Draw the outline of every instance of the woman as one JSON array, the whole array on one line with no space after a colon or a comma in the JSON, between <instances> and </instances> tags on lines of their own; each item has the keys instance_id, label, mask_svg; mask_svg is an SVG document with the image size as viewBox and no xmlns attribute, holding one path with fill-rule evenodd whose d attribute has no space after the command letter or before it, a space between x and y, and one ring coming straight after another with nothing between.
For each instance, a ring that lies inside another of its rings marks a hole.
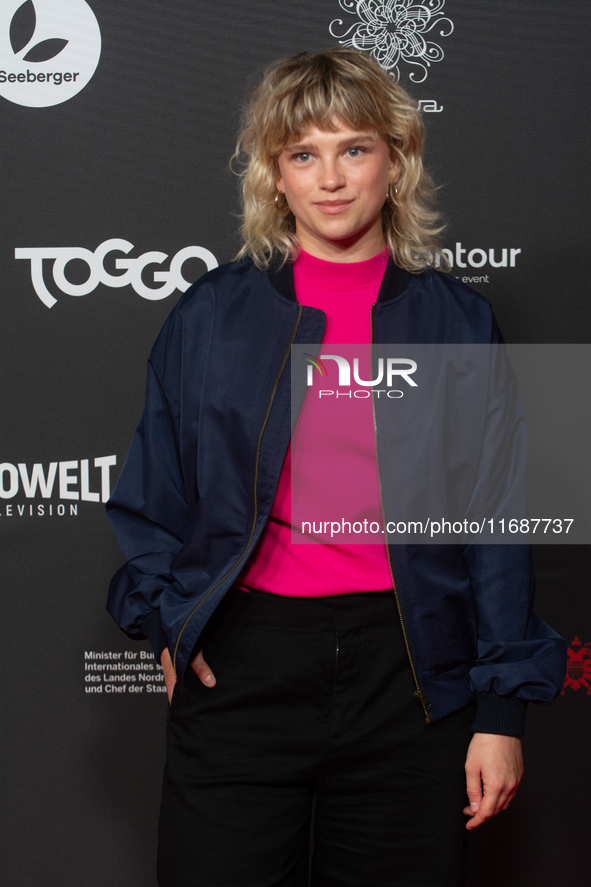
<instances>
[{"instance_id":1,"label":"woman","mask_svg":"<svg viewBox=\"0 0 591 887\"><path fill-rule=\"evenodd\" d=\"M531 613L532 572L529 551L524 546L291 545L290 350L293 344L499 342L501 337L485 299L431 266L437 253L437 217L427 206L431 185L422 167L423 128L414 103L372 60L352 50L337 49L314 57L307 53L276 63L253 95L238 148L244 157L244 244L236 262L208 273L189 289L169 317L149 360L145 411L107 510L128 563L112 579L108 609L129 636L149 638L163 666L171 706L160 830L159 883L164 887L192 885L288 885L306 883L305 851L313 798L315 802L313 882L319 885L456 885L462 883L465 812L470 830L509 805L522 776L520 741L527 701L549 702L559 689L564 671L563 640ZM332 442L350 478L363 478L361 508L381 511L375 451L381 428L373 397L336 418ZM299 463L311 487L322 479Z\"/></svg>"}]
</instances>

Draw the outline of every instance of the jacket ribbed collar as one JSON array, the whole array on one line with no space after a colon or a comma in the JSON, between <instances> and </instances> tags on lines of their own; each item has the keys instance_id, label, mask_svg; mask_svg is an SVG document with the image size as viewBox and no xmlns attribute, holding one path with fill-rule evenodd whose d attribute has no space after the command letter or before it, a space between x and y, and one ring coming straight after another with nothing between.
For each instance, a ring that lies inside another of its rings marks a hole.
<instances>
[{"instance_id":1,"label":"jacket ribbed collar","mask_svg":"<svg viewBox=\"0 0 591 887\"><path fill-rule=\"evenodd\" d=\"M378 303L392 300L400 294L408 285L412 278L410 273L398 267L390 256L380 288L377 299ZM271 265L267 273L270 283L283 296L295 302L297 298L294 285L293 268L293 262L287 261L281 265L281 259L277 258Z\"/></svg>"}]
</instances>

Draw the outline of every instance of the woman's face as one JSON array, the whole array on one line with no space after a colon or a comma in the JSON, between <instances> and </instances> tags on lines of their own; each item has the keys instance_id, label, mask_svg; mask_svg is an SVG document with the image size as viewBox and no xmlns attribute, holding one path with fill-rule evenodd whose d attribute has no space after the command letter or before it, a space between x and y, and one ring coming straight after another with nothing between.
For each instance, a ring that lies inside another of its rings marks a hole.
<instances>
[{"instance_id":1,"label":"woman's face","mask_svg":"<svg viewBox=\"0 0 591 887\"><path fill-rule=\"evenodd\" d=\"M284 194L296 220L296 237L301 247L312 255L332 261L362 261L378 253L385 245L382 229L381 210L386 199L388 185L399 177L399 162L392 159L387 143L374 132L353 130L336 118L337 131L327 132L313 126L301 135L296 142L286 146L277 159L280 172L276 180L278 190Z\"/></svg>"}]
</instances>

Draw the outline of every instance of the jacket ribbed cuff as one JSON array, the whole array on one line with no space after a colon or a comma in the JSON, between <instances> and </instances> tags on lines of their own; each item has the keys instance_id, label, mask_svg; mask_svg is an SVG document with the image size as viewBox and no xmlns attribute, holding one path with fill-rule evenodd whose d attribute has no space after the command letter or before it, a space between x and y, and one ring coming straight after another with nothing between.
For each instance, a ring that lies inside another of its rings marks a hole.
<instances>
[{"instance_id":1,"label":"jacket ribbed cuff","mask_svg":"<svg viewBox=\"0 0 591 887\"><path fill-rule=\"evenodd\" d=\"M472 732L499 734L519 737L525 734L525 720L528 703L514 696L500 696L494 693L483 693L475 693L477 704L477 713L472 728Z\"/></svg>"},{"instance_id":2,"label":"jacket ribbed cuff","mask_svg":"<svg viewBox=\"0 0 591 887\"><path fill-rule=\"evenodd\" d=\"M142 623L141 628L142 633L147 637L152 647L155 657L156 662L160 663L161 656L163 651L166 646L166 641L164 636L162 624L160 616L160 610L156 609L151 611L146 617Z\"/></svg>"}]
</instances>

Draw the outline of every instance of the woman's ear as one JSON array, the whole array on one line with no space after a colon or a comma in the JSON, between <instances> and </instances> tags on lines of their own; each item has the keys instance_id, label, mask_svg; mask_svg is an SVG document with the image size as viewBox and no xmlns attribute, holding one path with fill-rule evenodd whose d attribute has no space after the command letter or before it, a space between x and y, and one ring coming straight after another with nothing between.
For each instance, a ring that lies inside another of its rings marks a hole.
<instances>
[{"instance_id":1,"label":"woman's ear","mask_svg":"<svg viewBox=\"0 0 591 887\"><path fill-rule=\"evenodd\" d=\"M395 184L398 180L400 176L401 168L401 164L399 158L395 155L391 155L391 162L389 174L389 184Z\"/></svg>"},{"instance_id":2,"label":"woman's ear","mask_svg":"<svg viewBox=\"0 0 591 887\"><path fill-rule=\"evenodd\" d=\"M285 193L285 190L281 173L280 165L277 156L269 155L274 167L275 175L275 181L277 189L280 193Z\"/></svg>"}]
</instances>

